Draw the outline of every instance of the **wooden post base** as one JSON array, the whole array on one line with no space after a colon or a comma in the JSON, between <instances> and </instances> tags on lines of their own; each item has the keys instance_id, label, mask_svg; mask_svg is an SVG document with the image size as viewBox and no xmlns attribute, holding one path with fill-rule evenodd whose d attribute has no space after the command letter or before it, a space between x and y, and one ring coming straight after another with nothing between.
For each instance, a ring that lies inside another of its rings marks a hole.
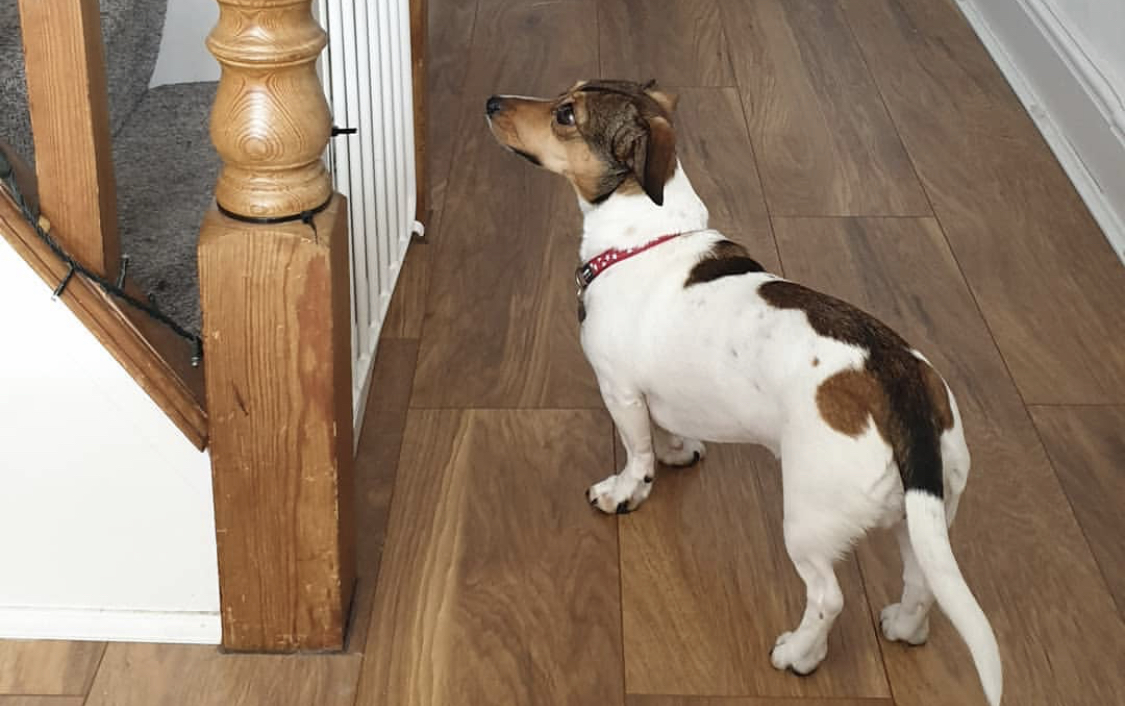
<instances>
[{"instance_id":1,"label":"wooden post base","mask_svg":"<svg viewBox=\"0 0 1125 706\"><path fill-rule=\"evenodd\" d=\"M328 208L314 218L315 228L300 222L260 226L227 218L214 209L204 219L198 248L205 348L207 401L211 422L211 444L224 648L234 651L286 652L342 649L355 575L353 511L350 288L346 200L337 194Z\"/></svg>"}]
</instances>

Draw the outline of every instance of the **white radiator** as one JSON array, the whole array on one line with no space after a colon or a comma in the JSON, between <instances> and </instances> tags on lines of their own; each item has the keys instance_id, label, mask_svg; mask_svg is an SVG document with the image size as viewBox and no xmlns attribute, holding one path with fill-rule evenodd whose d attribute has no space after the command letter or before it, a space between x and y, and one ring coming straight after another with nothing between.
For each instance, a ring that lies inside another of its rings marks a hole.
<instances>
[{"instance_id":1,"label":"white radiator","mask_svg":"<svg viewBox=\"0 0 1125 706\"><path fill-rule=\"evenodd\" d=\"M351 236L353 401L357 441L381 328L412 233L422 233L422 226L414 219L416 203L410 16L409 0L316 0L317 17L329 35L329 45L321 60L321 76L337 128L357 128L357 134L336 137L329 146L328 163L337 190L349 199Z\"/></svg>"}]
</instances>

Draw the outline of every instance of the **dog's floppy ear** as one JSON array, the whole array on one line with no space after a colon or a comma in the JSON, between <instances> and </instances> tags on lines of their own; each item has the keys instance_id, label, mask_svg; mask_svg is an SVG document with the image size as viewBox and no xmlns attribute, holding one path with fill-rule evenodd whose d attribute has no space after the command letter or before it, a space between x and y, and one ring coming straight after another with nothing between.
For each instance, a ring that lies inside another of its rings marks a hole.
<instances>
[{"instance_id":1,"label":"dog's floppy ear","mask_svg":"<svg viewBox=\"0 0 1125 706\"><path fill-rule=\"evenodd\" d=\"M658 205L663 206L664 186L673 169L675 157L675 136L672 126L665 118L657 116L642 120L645 129L640 130L632 145L632 153L629 165L636 179L650 199Z\"/></svg>"}]
</instances>

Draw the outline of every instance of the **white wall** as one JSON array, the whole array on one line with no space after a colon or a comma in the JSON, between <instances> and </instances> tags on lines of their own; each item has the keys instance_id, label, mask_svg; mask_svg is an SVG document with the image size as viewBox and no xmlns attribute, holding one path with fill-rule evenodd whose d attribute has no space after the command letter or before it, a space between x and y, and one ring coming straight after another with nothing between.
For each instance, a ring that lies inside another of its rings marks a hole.
<instances>
[{"instance_id":1,"label":"white wall","mask_svg":"<svg viewBox=\"0 0 1125 706\"><path fill-rule=\"evenodd\" d=\"M1120 258L1125 262L1125 0L958 0L962 9L1037 124Z\"/></svg>"},{"instance_id":2,"label":"white wall","mask_svg":"<svg viewBox=\"0 0 1125 706\"><path fill-rule=\"evenodd\" d=\"M1087 51L1093 61L1116 88L1119 97L1125 96L1125 0L1051 0L1050 5Z\"/></svg>"},{"instance_id":3,"label":"white wall","mask_svg":"<svg viewBox=\"0 0 1125 706\"><path fill-rule=\"evenodd\" d=\"M205 39L215 25L219 15L217 2L213 0L168 0L166 19L159 52L150 87L162 85L203 81L218 81L220 72L219 65L205 47Z\"/></svg>"},{"instance_id":4,"label":"white wall","mask_svg":"<svg viewBox=\"0 0 1125 706\"><path fill-rule=\"evenodd\" d=\"M196 450L61 301L52 301L48 286L0 238L0 330L5 338L0 345L0 637L31 637L203 642L216 643L220 638L218 581L209 457Z\"/></svg>"}]
</instances>

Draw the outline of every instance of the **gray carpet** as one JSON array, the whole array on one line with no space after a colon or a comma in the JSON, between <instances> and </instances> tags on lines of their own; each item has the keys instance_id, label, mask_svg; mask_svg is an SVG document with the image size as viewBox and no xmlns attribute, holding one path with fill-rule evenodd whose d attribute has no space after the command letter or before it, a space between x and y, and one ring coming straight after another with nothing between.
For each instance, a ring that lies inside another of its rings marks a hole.
<instances>
[{"instance_id":1,"label":"gray carpet","mask_svg":"<svg viewBox=\"0 0 1125 706\"><path fill-rule=\"evenodd\" d=\"M22 47L17 0L0 0L0 137L14 147L17 153L29 160L32 156L31 133L28 112Z\"/></svg>"},{"instance_id":2,"label":"gray carpet","mask_svg":"<svg viewBox=\"0 0 1125 706\"><path fill-rule=\"evenodd\" d=\"M158 87L148 92L114 141L114 149L122 252L130 255L129 276L154 298L160 308L192 331L199 331L200 319L196 248L201 219L210 205L220 163L209 138L208 124L216 83L193 83Z\"/></svg>"},{"instance_id":3,"label":"gray carpet","mask_svg":"<svg viewBox=\"0 0 1125 706\"><path fill-rule=\"evenodd\" d=\"M155 65L163 28L166 6L166 0L99 0L103 39L105 47L111 130L116 135L145 94ZM28 112L22 41L17 0L0 0L0 136L14 146L17 152L33 163L34 157Z\"/></svg>"},{"instance_id":4,"label":"gray carpet","mask_svg":"<svg viewBox=\"0 0 1125 706\"><path fill-rule=\"evenodd\" d=\"M99 0L107 69L107 77L122 251L130 256L129 275L166 312L190 330L199 331L200 311L196 263L196 247L200 222L210 203L220 163L208 136L209 115L216 84L181 84L148 90L163 30L166 0ZM34 158L29 119L17 0L0 0L0 136L31 162Z\"/></svg>"}]
</instances>

